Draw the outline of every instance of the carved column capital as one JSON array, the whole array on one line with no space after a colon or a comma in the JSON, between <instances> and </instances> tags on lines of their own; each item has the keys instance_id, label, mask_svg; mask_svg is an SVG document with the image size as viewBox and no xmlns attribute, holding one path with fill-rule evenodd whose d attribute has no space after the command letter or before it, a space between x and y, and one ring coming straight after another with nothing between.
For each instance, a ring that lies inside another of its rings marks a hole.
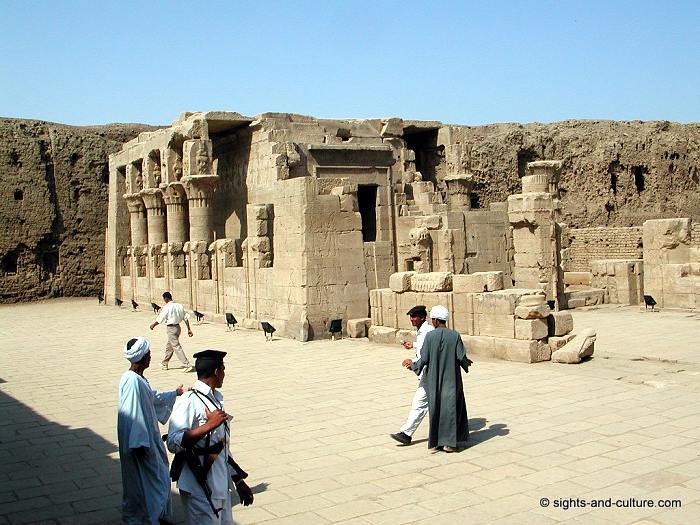
<instances>
[{"instance_id":1,"label":"carved column capital","mask_svg":"<svg viewBox=\"0 0 700 525\"><path fill-rule=\"evenodd\" d=\"M191 207L203 207L209 205L219 181L219 177L215 175L192 175L183 177L182 182Z\"/></svg>"},{"instance_id":2,"label":"carved column capital","mask_svg":"<svg viewBox=\"0 0 700 525\"><path fill-rule=\"evenodd\" d=\"M448 200L451 207L460 207L468 209L471 209L470 196L475 185L475 181L473 175L466 173L458 174L446 176L444 180L447 186Z\"/></svg>"},{"instance_id":3,"label":"carved column capital","mask_svg":"<svg viewBox=\"0 0 700 525\"><path fill-rule=\"evenodd\" d=\"M522 193L539 192L558 194L558 185L560 177L562 165L562 161L538 161L527 163L527 174L522 177Z\"/></svg>"},{"instance_id":4,"label":"carved column capital","mask_svg":"<svg viewBox=\"0 0 700 525\"><path fill-rule=\"evenodd\" d=\"M145 205L143 199L140 194L130 193L132 194L126 194L123 196L127 203L127 207L130 213L145 217Z\"/></svg>"},{"instance_id":5,"label":"carved column capital","mask_svg":"<svg viewBox=\"0 0 700 525\"><path fill-rule=\"evenodd\" d=\"M176 205L183 205L186 201L186 193L183 184L179 182L174 182L169 184L161 184L160 189L161 187L162 194L164 201L167 206Z\"/></svg>"},{"instance_id":6,"label":"carved column capital","mask_svg":"<svg viewBox=\"0 0 700 525\"><path fill-rule=\"evenodd\" d=\"M152 189L146 189L140 192L142 198L146 209L149 215L164 215L164 203L163 196L160 189L150 188Z\"/></svg>"},{"instance_id":7,"label":"carved column capital","mask_svg":"<svg viewBox=\"0 0 700 525\"><path fill-rule=\"evenodd\" d=\"M142 196L132 193L124 195L130 216L130 220L131 242L132 246L148 245L146 209Z\"/></svg>"}]
</instances>

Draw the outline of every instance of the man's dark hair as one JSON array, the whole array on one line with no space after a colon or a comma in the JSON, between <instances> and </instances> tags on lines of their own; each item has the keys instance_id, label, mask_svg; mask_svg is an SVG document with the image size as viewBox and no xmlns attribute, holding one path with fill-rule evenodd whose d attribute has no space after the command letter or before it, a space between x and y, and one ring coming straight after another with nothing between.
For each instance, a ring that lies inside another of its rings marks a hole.
<instances>
[{"instance_id":1,"label":"man's dark hair","mask_svg":"<svg viewBox=\"0 0 700 525\"><path fill-rule=\"evenodd\" d=\"M163 298L168 300L172 300L172 295L169 291L165 291L162 296Z\"/></svg>"},{"instance_id":2,"label":"man's dark hair","mask_svg":"<svg viewBox=\"0 0 700 525\"><path fill-rule=\"evenodd\" d=\"M127 348L129 351L136 342L137 340L137 338L131 338L127 343Z\"/></svg>"},{"instance_id":3,"label":"man's dark hair","mask_svg":"<svg viewBox=\"0 0 700 525\"><path fill-rule=\"evenodd\" d=\"M195 364L198 379L205 379L213 376L218 368L221 366L221 361L205 360L198 360Z\"/></svg>"}]
</instances>

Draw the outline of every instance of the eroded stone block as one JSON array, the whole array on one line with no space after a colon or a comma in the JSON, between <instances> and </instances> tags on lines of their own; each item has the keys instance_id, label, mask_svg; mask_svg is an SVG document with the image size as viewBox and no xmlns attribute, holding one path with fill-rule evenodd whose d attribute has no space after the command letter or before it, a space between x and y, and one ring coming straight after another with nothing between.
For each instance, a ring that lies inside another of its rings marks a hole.
<instances>
[{"instance_id":1,"label":"eroded stone block","mask_svg":"<svg viewBox=\"0 0 700 525\"><path fill-rule=\"evenodd\" d=\"M517 296L513 294L501 293L492 293L474 294L474 312L479 314L492 315L513 315L515 311L517 300Z\"/></svg>"},{"instance_id":2,"label":"eroded stone block","mask_svg":"<svg viewBox=\"0 0 700 525\"><path fill-rule=\"evenodd\" d=\"M391 290L397 293L401 293L409 291L411 288L411 279L415 272L410 271L408 272L399 272L391 274L389 280L389 286Z\"/></svg>"},{"instance_id":3,"label":"eroded stone block","mask_svg":"<svg viewBox=\"0 0 700 525\"><path fill-rule=\"evenodd\" d=\"M382 326L371 326L368 331L368 336L371 341L375 343L384 344L391 344L395 343L395 338L397 330L393 328Z\"/></svg>"},{"instance_id":4,"label":"eroded stone block","mask_svg":"<svg viewBox=\"0 0 700 525\"><path fill-rule=\"evenodd\" d=\"M547 317L547 321L549 330L549 335L554 336L563 336L569 333L573 330L573 318L570 311L558 311L556 312L551 312L550 316Z\"/></svg>"},{"instance_id":5,"label":"eroded stone block","mask_svg":"<svg viewBox=\"0 0 700 525\"><path fill-rule=\"evenodd\" d=\"M546 319L515 319L515 338L523 340L536 340L545 338L548 334L548 325Z\"/></svg>"},{"instance_id":6,"label":"eroded stone block","mask_svg":"<svg viewBox=\"0 0 700 525\"><path fill-rule=\"evenodd\" d=\"M349 319L346 326L347 336L351 338L362 338L367 336L367 332L371 322L371 318L361 318L357 319Z\"/></svg>"},{"instance_id":7,"label":"eroded stone block","mask_svg":"<svg viewBox=\"0 0 700 525\"><path fill-rule=\"evenodd\" d=\"M526 340L496 338L494 341L495 357L506 360L511 361L529 363L539 362L549 360L551 356L551 351L548 344L535 340L526 341Z\"/></svg>"},{"instance_id":8,"label":"eroded stone block","mask_svg":"<svg viewBox=\"0 0 700 525\"><path fill-rule=\"evenodd\" d=\"M515 310L515 314L518 318L523 319L543 319L547 317L551 314L551 310L547 304L541 304L537 306L518 306Z\"/></svg>"},{"instance_id":9,"label":"eroded stone block","mask_svg":"<svg viewBox=\"0 0 700 525\"><path fill-rule=\"evenodd\" d=\"M552 353L552 360L556 362L571 364L579 363L584 358L593 355L594 351L594 345L596 338L596 334L595 330L591 328L587 328L578 334L569 342L557 351Z\"/></svg>"},{"instance_id":10,"label":"eroded stone block","mask_svg":"<svg viewBox=\"0 0 700 525\"><path fill-rule=\"evenodd\" d=\"M466 348L467 356L472 355L477 355L487 357L495 357L495 337L475 336L463 336L463 341Z\"/></svg>"},{"instance_id":11,"label":"eroded stone block","mask_svg":"<svg viewBox=\"0 0 700 525\"><path fill-rule=\"evenodd\" d=\"M476 314L474 315L479 318L474 322L478 324L478 335L485 336L489 336L505 338L515 338L515 318L513 315L493 314Z\"/></svg>"},{"instance_id":12,"label":"eroded stone block","mask_svg":"<svg viewBox=\"0 0 700 525\"><path fill-rule=\"evenodd\" d=\"M503 290L503 272L499 271L492 272L477 272L470 274L459 274L453 276L453 290L458 293L475 293L489 291Z\"/></svg>"},{"instance_id":13,"label":"eroded stone block","mask_svg":"<svg viewBox=\"0 0 700 525\"><path fill-rule=\"evenodd\" d=\"M575 334L570 333L563 336L549 336L548 341L551 351L554 352L558 350L564 346L574 338Z\"/></svg>"},{"instance_id":14,"label":"eroded stone block","mask_svg":"<svg viewBox=\"0 0 700 525\"><path fill-rule=\"evenodd\" d=\"M452 280L453 274L449 272L431 272L429 273L416 273L411 276L411 290L418 292L433 292L452 291Z\"/></svg>"}]
</instances>

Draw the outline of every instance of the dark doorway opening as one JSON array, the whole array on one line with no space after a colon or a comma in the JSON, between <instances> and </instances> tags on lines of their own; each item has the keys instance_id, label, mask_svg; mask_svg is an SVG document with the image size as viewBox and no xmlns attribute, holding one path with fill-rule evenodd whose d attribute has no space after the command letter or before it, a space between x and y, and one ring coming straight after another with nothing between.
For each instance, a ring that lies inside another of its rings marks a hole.
<instances>
[{"instance_id":1,"label":"dark doorway opening","mask_svg":"<svg viewBox=\"0 0 700 525\"><path fill-rule=\"evenodd\" d=\"M363 242L372 242L376 240L376 215L377 189L377 185L358 185L358 205L361 216Z\"/></svg>"},{"instance_id":2,"label":"dark doorway opening","mask_svg":"<svg viewBox=\"0 0 700 525\"><path fill-rule=\"evenodd\" d=\"M44 271L50 274L54 274L57 272L59 261L59 256L57 252L45 252L42 256L42 267Z\"/></svg>"},{"instance_id":3,"label":"dark doorway opening","mask_svg":"<svg viewBox=\"0 0 700 525\"><path fill-rule=\"evenodd\" d=\"M18 267L18 255L14 252L9 252L4 256L0 265L3 274L8 275L16 275Z\"/></svg>"},{"instance_id":4,"label":"dark doorway opening","mask_svg":"<svg viewBox=\"0 0 700 525\"><path fill-rule=\"evenodd\" d=\"M632 171L633 173L635 186L638 193L641 193L645 188L645 177L646 167L642 166L634 166Z\"/></svg>"},{"instance_id":5,"label":"dark doorway opening","mask_svg":"<svg viewBox=\"0 0 700 525\"><path fill-rule=\"evenodd\" d=\"M407 148L415 151L415 159L416 171L420 172L424 181L437 181L437 172L442 160L444 147L437 144L438 136L438 128L433 129L422 129L418 131L405 130L403 139L406 141Z\"/></svg>"},{"instance_id":6,"label":"dark doorway opening","mask_svg":"<svg viewBox=\"0 0 700 525\"><path fill-rule=\"evenodd\" d=\"M518 175L521 179L527 175L527 164L534 161L539 159L538 155L534 148L528 147L520 150L517 154L517 165Z\"/></svg>"}]
</instances>

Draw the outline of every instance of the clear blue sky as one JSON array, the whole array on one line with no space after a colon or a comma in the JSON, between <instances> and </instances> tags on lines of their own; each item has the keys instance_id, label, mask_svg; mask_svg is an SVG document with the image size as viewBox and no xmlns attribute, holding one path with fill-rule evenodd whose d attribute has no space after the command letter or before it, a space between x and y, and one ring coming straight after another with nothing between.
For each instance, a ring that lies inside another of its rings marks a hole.
<instances>
[{"instance_id":1,"label":"clear blue sky","mask_svg":"<svg viewBox=\"0 0 700 525\"><path fill-rule=\"evenodd\" d=\"M696 1L439 1L225 1L174 2L0 0L0 116L41 119L77 125L122 122L169 124L182 111L229 110L251 115L269 111L302 113L322 117L358 118L392 116L466 124L501 122L548 122L573 118L590 119L700 121L700 2Z\"/></svg>"}]
</instances>

